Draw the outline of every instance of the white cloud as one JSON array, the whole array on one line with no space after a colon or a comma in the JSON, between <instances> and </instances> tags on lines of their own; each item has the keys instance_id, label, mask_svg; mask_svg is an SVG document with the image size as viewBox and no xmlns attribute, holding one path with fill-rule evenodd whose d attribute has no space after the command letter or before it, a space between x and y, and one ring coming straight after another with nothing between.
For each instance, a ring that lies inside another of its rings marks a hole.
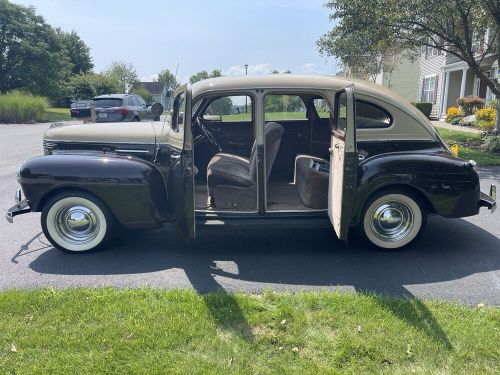
<instances>
[{"instance_id":1,"label":"white cloud","mask_svg":"<svg viewBox=\"0 0 500 375\"><path fill-rule=\"evenodd\" d=\"M141 77L140 80L142 82L150 82L157 81L158 77L158 74L151 74L153 75L145 76Z\"/></svg>"},{"instance_id":2,"label":"white cloud","mask_svg":"<svg viewBox=\"0 0 500 375\"><path fill-rule=\"evenodd\" d=\"M317 67L317 64L313 63L305 63L307 64L303 64L301 67L302 72L308 74L325 74L325 72Z\"/></svg>"},{"instance_id":3,"label":"white cloud","mask_svg":"<svg viewBox=\"0 0 500 375\"><path fill-rule=\"evenodd\" d=\"M262 63L264 64L248 65L248 75L256 75L269 74L273 70L271 64L267 63ZM222 72L226 76L240 76L245 75L245 67L242 65L236 65L230 67Z\"/></svg>"}]
</instances>

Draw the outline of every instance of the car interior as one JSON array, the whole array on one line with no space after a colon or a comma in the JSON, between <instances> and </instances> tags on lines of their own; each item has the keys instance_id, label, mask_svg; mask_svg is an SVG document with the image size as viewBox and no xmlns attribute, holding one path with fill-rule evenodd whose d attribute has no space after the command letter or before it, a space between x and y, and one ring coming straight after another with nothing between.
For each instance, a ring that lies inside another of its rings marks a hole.
<instances>
[{"instance_id":1,"label":"car interior","mask_svg":"<svg viewBox=\"0 0 500 375\"><path fill-rule=\"evenodd\" d=\"M264 131L266 163L267 211L290 210L327 210L329 164L329 154L331 115L327 102L319 96L310 94L298 95L268 94L265 99L265 115L266 121ZM255 211L257 207L257 151L255 143L255 127L252 97L241 95L207 99L195 104L193 132L194 136L195 190L195 202L197 210L230 211Z\"/></svg>"},{"instance_id":2,"label":"car interior","mask_svg":"<svg viewBox=\"0 0 500 375\"><path fill-rule=\"evenodd\" d=\"M265 96L265 120L264 137L266 162L267 211L303 211L324 210L328 209L329 153L331 130L333 123L332 112L327 101L318 94L271 94ZM195 172L195 206L197 210L222 211L257 211L257 151L255 143L255 127L252 96L239 95L210 98L204 99L194 104L193 110L194 118L193 135ZM366 127L377 128L390 126L392 121L390 115L378 107L364 101L356 101L356 127L361 128Z\"/></svg>"}]
</instances>

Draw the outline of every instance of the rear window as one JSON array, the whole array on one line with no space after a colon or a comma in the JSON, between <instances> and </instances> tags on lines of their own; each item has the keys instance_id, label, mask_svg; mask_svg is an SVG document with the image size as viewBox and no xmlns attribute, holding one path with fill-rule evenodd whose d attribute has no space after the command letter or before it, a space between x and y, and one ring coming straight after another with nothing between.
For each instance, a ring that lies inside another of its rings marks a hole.
<instances>
[{"instance_id":1,"label":"rear window","mask_svg":"<svg viewBox=\"0 0 500 375\"><path fill-rule=\"evenodd\" d=\"M123 104L123 100L118 98L104 98L100 99L98 98L93 100L94 105L98 108L109 107L121 107Z\"/></svg>"}]
</instances>

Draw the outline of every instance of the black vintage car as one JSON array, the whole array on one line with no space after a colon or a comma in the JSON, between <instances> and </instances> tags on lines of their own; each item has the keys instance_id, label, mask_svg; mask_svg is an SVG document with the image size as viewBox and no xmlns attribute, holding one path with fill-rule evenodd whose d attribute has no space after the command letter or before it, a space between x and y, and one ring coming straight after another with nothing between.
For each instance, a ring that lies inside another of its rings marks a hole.
<instances>
[{"instance_id":1,"label":"black vintage car","mask_svg":"<svg viewBox=\"0 0 500 375\"><path fill-rule=\"evenodd\" d=\"M20 168L18 177L22 188L16 194L16 205L6 213L9 220L22 213L40 211L42 228L49 241L56 247L66 251L81 252L93 250L106 244L117 225L127 228L154 228L170 221L186 239L195 237L195 225L210 224L317 225L329 220L340 240L347 241L350 230L354 228L372 244L381 248L398 249L411 243L423 232L429 213L451 218L476 215L482 207L495 210L495 188L491 187L490 196L480 192L478 175L474 169L474 162L456 158L426 118L409 103L383 88L361 81L315 76L271 75L263 77L219 78L182 86L176 91L172 114L163 122L137 123L125 128L117 124L91 124L53 127L47 131L44 140L45 155L28 160Z\"/></svg>"}]
</instances>

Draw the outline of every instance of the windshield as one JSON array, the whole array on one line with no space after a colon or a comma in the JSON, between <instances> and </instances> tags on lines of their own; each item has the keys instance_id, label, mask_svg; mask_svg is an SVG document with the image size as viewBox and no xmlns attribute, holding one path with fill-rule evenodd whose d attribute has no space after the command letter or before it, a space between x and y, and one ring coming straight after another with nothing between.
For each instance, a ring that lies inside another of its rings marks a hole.
<instances>
[{"instance_id":1,"label":"windshield","mask_svg":"<svg viewBox=\"0 0 500 375\"><path fill-rule=\"evenodd\" d=\"M105 98L101 99L97 98L92 100L96 108L111 107L121 107L123 104L123 100L118 98Z\"/></svg>"}]
</instances>

